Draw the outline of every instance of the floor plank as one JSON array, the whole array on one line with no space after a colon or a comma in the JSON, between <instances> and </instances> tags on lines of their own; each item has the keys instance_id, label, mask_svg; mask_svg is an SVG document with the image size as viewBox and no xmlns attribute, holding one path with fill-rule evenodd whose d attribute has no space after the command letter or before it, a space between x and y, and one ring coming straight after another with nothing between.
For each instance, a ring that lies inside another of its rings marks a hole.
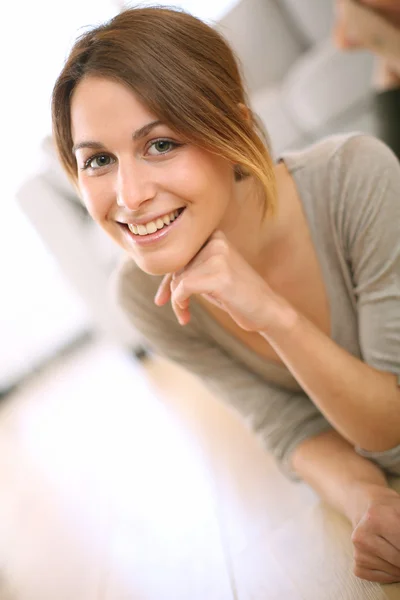
<instances>
[{"instance_id":1,"label":"floor plank","mask_svg":"<svg viewBox=\"0 0 400 600\"><path fill-rule=\"evenodd\" d=\"M37 377L0 407L0 600L205 600L400 600L400 585L382 586L362 581L353 576L349 524L323 503L307 485L289 482L238 419L191 376L163 359L155 358L140 366L116 349L99 343L52 367L50 371ZM400 492L400 478L391 482Z\"/></svg>"},{"instance_id":2,"label":"floor plank","mask_svg":"<svg viewBox=\"0 0 400 600\"><path fill-rule=\"evenodd\" d=\"M213 491L195 437L190 438L176 419L149 387L144 371L121 354L102 347L79 353L79 358L54 367L50 376L41 376L3 407L0 416L0 486L3 491L0 498L0 551L3 587L16 600L68 600L174 598L208 597L217 600L232 600L232 595L215 510Z\"/></svg>"},{"instance_id":3,"label":"floor plank","mask_svg":"<svg viewBox=\"0 0 400 600\"><path fill-rule=\"evenodd\" d=\"M158 359L150 368L153 384L162 386L163 395L185 421L187 428L196 431L210 462L210 470L213 474L219 506L219 518L240 599L289 598L303 598L321 600L349 599L354 600L400 600L400 585L382 586L360 580L352 574L352 551L350 526L345 519L324 504L306 484L288 481L276 466L273 460L260 446L235 415L203 389L203 385L176 366ZM195 403L187 407L185 389L190 389L190 397ZM394 488L400 490L400 477L391 481Z\"/></svg>"}]
</instances>

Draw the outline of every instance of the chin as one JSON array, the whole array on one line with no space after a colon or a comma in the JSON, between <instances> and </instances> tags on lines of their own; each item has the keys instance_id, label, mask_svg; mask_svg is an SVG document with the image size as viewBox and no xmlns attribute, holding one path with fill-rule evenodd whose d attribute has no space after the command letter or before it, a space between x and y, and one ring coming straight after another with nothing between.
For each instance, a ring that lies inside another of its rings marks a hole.
<instances>
[{"instance_id":1,"label":"chin","mask_svg":"<svg viewBox=\"0 0 400 600\"><path fill-rule=\"evenodd\" d=\"M170 273L174 273L184 268L190 261L194 255L174 257L160 256L155 255L151 257L138 256L131 253L129 253L131 257L142 271L150 275L157 276L163 276Z\"/></svg>"}]
</instances>

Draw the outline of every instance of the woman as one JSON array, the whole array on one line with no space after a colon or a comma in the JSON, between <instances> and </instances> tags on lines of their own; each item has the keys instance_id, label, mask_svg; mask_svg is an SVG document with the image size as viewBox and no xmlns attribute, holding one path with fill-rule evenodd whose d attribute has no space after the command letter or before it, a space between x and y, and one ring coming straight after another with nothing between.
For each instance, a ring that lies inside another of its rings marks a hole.
<instances>
[{"instance_id":1,"label":"woman","mask_svg":"<svg viewBox=\"0 0 400 600\"><path fill-rule=\"evenodd\" d=\"M62 164L77 187L91 216L130 255L115 277L118 297L133 324L154 348L198 375L243 416L289 477L305 480L352 522L357 576L380 582L400 581L400 496L388 486L385 471L400 474L400 168L390 149L371 137L356 134L332 137L300 152L287 153L274 165L256 118L251 111L234 56L223 38L209 26L183 12L159 8L125 10L105 25L85 34L76 42L55 85L52 104L54 135Z\"/></svg>"}]
</instances>

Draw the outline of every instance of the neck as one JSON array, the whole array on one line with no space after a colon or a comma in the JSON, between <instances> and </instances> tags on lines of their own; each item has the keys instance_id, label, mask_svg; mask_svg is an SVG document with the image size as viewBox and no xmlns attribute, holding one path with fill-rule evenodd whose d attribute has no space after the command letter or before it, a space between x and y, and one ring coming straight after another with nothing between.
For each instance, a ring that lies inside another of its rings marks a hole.
<instances>
[{"instance_id":1,"label":"neck","mask_svg":"<svg viewBox=\"0 0 400 600\"><path fill-rule=\"evenodd\" d=\"M275 166L277 196L276 211L273 216L264 216L264 205L252 178L244 180L237 184L233 201L235 209L230 212L229 218L225 219L221 227L228 239L254 269L262 275L268 270L268 265L276 264L279 256L287 245L290 217L287 199L289 191L288 184L289 175L284 164L280 163Z\"/></svg>"}]
</instances>

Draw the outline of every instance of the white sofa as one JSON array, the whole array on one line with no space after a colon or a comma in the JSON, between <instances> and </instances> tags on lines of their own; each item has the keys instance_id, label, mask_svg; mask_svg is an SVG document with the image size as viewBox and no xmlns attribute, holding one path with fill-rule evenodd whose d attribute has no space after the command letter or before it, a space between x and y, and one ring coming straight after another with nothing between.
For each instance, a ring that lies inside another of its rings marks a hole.
<instances>
[{"instance_id":1,"label":"white sofa","mask_svg":"<svg viewBox=\"0 0 400 600\"><path fill-rule=\"evenodd\" d=\"M361 52L346 54L335 49L329 39L333 18L333 0L241 0L216 25L230 41L241 63L250 94L251 105L264 122L270 135L275 156L285 149L296 148L309 143L318 138L337 131L360 130L375 133L375 124L369 107L373 58L369 54ZM35 174L22 184L17 194L17 201L59 264L65 275L86 304L92 317L94 327L118 343L135 350L139 343L135 333L118 307L112 302L109 290L109 276L122 253L88 216L56 160L50 137L43 141L41 166Z\"/></svg>"}]
</instances>

